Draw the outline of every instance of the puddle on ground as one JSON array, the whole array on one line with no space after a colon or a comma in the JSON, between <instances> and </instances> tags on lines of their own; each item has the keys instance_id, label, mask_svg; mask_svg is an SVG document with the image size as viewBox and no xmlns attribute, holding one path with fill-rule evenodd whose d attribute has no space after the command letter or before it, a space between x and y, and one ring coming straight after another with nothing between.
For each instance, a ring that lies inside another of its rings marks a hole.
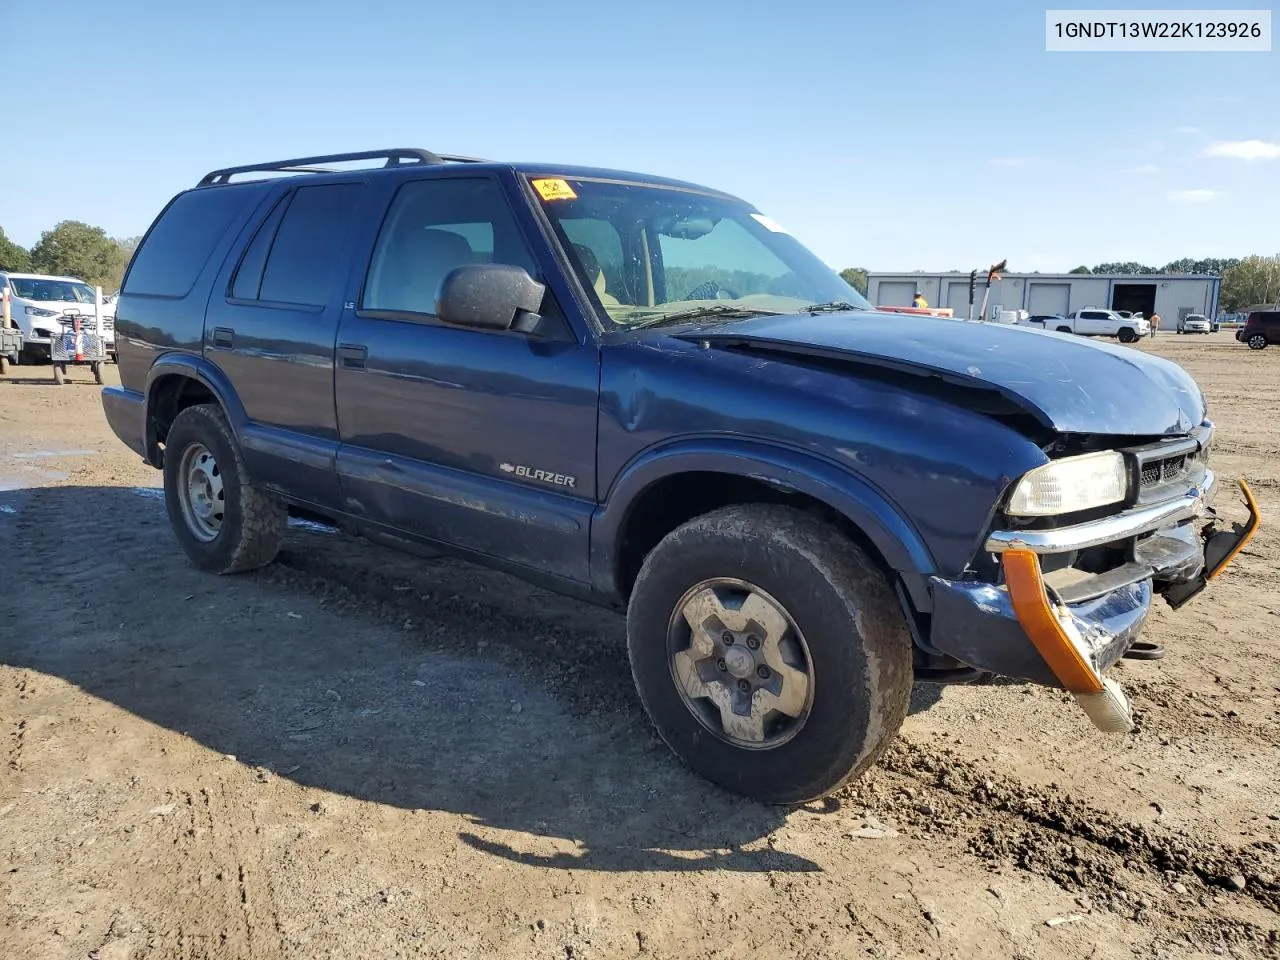
<instances>
[{"instance_id":1,"label":"puddle on ground","mask_svg":"<svg viewBox=\"0 0 1280 960\"><path fill-rule=\"evenodd\" d=\"M328 534L340 533L337 527L297 517L290 517L288 523L291 528L305 530L309 532ZM135 487L128 490L135 495L146 499L159 500L164 500L164 490L160 487Z\"/></svg>"},{"instance_id":2,"label":"puddle on ground","mask_svg":"<svg viewBox=\"0 0 1280 960\"><path fill-rule=\"evenodd\" d=\"M43 459L70 456L85 456L98 455L100 451L72 449L73 450L41 450L9 454L14 459L24 460Z\"/></svg>"},{"instance_id":3,"label":"puddle on ground","mask_svg":"<svg viewBox=\"0 0 1280 960\"><path fill-rule=\"evenodd\" d=\"M20 475L0 474L0 492L11 491L30 488L37 485L41 481L52 481L65 480L69 477L68 473L61 471L40 470Z\"/></svg>"},{"instance_id":4,"label":"puddle on ground","mask_svg":"<svg viewBox=\"0 0 1280 960\"><path fill-rule=\"evenodd\" d=\"M297 529L301 529L317 533L332 534L340 532L336 527L297 517L290 517L288 522L290 527Z\"/></svg>"}]
</instances>

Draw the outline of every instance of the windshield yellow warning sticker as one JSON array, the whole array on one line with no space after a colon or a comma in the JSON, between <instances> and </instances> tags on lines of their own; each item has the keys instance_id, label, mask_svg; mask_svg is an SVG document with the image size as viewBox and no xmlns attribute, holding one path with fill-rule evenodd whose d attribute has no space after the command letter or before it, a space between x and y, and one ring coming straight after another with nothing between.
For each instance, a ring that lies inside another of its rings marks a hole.
<instances>
[{"instance_id":1,"label":"windshield yellow warning sticker","mask_svg":"<svg viewBox=\"0 0 1280 960\"><path fill-rule=\"evenodd\" d=\"M550 178L548 179L534 179L532 184L544 201L576 199L578 195L564 178Z\"/></svg>"}]
</instances>

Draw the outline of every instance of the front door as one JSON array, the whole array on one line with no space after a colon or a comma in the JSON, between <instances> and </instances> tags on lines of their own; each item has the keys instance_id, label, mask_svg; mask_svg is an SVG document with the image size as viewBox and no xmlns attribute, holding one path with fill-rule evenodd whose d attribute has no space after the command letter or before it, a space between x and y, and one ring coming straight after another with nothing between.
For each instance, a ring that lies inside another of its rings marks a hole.
<instances>
[{"instance_id":1,"label":"front door","mask_svg":"<svg viewBox=\"0 0 1280 960\"><path fill-rule=\"evenodd\" d=\"M1079 314L1076 332L1080 334L1095 335L1112 334L1116 331L1110 329L1115 326L1109 314L1099 311L1083 311Z\"/></svg>"},{"instance_id":2,"label":"front door","mask_svg":"<svg viewBox=\"0 0 1280 960\"><path fill-rule=\"evenodd\" d=\"M306 185L285 191L258 222L246 229L251 237L239 258L229 258L215 286L205 317L205 357L221 369L234 385L246 418L240 439L249 469L260 484L285 490L292 496L328 507L341 506L341 490L334 467L339 438L333 402L334 342L342 307L347 251L353 240L365 183L356 181Z\"/></svg>"},{"instance_id":3,"label":"front door","mask_svg":"<svg viewBox=\"0 0 1280 960\"><path fill-rule=\"evenodd\" d=\"M574 333L549 290L542 309L547 329L535 335L444 326L435 315L440 283L453 268L467 263L496 262L521 266L538 279L537 260L498 180L484 175L435 176L403 182L391 199L359 293L352 293L339 329L335 391L341 441L337 464L350 512L412 534L572 580L588 581L589 520L595 504L595 459L599 372L598 350L588 335Z\"/></svg>"}]
</instances>

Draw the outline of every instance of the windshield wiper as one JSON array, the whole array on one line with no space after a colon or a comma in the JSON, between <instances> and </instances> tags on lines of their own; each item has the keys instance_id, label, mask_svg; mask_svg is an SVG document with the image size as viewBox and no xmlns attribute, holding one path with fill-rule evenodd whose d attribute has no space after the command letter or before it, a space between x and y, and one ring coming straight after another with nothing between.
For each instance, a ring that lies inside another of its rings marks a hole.
<instances>
[{"instance_id":1,"label":"windshield wiper","mask_svg":"<svg viewBox=\"0 0 1280 960\"><path fill-rule=\"evenodd\" d=\"M819 313L824 312L839 312L862 309L847 301L841 300L835 300L823 303L812 304L797 312Z\"/></svg>"},{"instance_id":2,"label":"windshield wiper","mask_svg":"<svg viewBox=\"0 0 1280 960\"><path fill-rule=\"evenodd\" d=\"M780 315L779 311L722 304L687 309L653 318L626 326L632 330L657 326L675 322L711 317L742 318L765 315Z\"/></svg>"}]
</instances>

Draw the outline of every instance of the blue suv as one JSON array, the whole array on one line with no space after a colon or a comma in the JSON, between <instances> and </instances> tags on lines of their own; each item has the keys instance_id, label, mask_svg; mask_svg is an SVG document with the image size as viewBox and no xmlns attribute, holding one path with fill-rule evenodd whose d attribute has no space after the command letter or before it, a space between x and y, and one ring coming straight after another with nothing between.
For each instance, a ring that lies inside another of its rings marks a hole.
<instances>
[{"instance_id":1,"label":"blue suv","mask_svg":"<svg viewBox=\"0 0 1280 960\"><path fill-rule=\"evenodd\" d=\"M643 704L661 736L693 770L730 789L766 802L795 803L826 795L873 764L903 722L913 681L968 682L998 674L1069 691L1102 730L1132 729L1128 700L1106 670L1132 649L1157 594L1176 609L1203 589L1253 534L1258 516L1246 485L1249 523L1221 529L1213 514L1212 426L1200 388L1179 366L1130 348L1004 325L879 312L775 221L741 199L698 185L613 170L479 161L409 148L280 161L214 171L170 201L147 232L129 266L115 314L121 386L103 390L104 411L117 436L163 474L167 508L178 543L195 566L217 575L252 570L274 559L290 512L324 516L352 532L400 549L439 548L626 614L629 663Z\"/></svg>"}]
</instances>

